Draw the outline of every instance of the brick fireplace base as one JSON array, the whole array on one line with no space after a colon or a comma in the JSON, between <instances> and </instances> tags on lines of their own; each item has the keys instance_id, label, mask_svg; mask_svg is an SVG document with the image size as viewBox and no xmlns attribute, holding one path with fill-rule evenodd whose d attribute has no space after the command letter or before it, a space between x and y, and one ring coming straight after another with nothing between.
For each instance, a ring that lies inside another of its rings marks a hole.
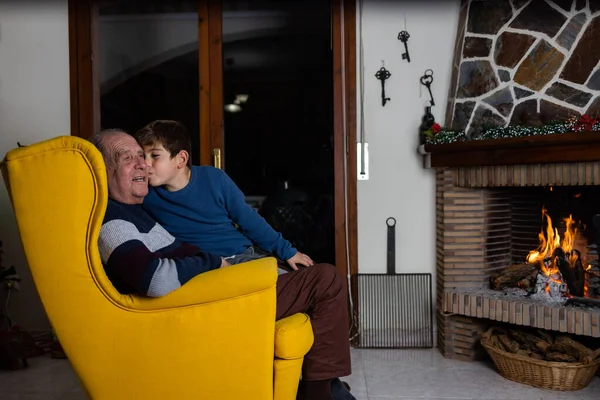
<instances>
[{"instance_id":1,"label":"brick fireplace base","mask_svg":"<svg viewBox=\"0 0 600 400\"><path fill-rule=\"evenodd\" d=\"M489 322L480 319L454 315L447 315L439 310L437 319L438 325L438 347L442 354L447 358L465 361L475 361L485 358L485 352L483 348L479 343L482 334L487 329Z\"/></svg>"}]
</instances>

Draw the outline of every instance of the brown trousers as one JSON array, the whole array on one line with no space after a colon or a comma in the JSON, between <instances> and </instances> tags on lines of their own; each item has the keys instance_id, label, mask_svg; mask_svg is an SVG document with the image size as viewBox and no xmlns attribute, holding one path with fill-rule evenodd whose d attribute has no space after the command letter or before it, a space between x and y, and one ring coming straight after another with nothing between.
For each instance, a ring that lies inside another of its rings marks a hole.
<instances>
[{"instance_id":1,"label":"brown trousers","mask_svg":"<svg viewBox=\"0 0 600 400\"><path fill-rule=\"evenodd\" d=\"M347 306L347 287L345 278L337 272L334 266L327 264L317 264L306 268L302 267L297 271L292 271L286 274L279 275L277 283L277 305L276 320L298 313L305 313L310 316L314 337L314 344L304 359L303 368L303 379L309 381L323 380L346 376L351 374L351 368Z\"/></svg>"}]
</instances>

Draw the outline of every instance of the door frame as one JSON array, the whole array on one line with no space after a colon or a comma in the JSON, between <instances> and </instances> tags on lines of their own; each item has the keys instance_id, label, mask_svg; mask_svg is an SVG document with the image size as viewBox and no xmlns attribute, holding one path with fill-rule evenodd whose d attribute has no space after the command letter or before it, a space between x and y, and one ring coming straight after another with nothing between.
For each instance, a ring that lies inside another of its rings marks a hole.
<instances>
[{"instance_id":1,"label":"door frame","mask_svg":"<svg viewBox=\"0 0 600 400\"><path fill-rule=\"evenodd\" d=\"M341 275L354 277L358 273L357 234L357 220L356 117L356 84L356 0L331 0L332 10L332 28L334 107L334 209L336 266ZM68 0L69 22L70 94L71 106L71 135L88 138L100 130L100 86L96 40L97 24L97 6L95 0ZM221 0L199 0L198 27L199 32L200 126L200 161L202 165L212 165L212 149L223 149L223 126L222 19ZM354 309L349 311L353 317L357 315L357 288L353 286L351 293Z\"/></svg>"}]
</instances>

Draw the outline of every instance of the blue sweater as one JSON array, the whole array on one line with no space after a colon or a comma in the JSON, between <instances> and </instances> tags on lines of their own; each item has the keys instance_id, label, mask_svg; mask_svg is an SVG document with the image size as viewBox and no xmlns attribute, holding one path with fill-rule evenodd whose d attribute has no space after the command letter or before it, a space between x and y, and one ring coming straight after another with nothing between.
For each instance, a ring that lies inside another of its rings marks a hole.
<instances>
[{"instance_id":1,"label":"blue sweater","mask_svg":"<svg viewBox=\"0 0 600 400\"><path fill-rule=\"evenodd\" d=\"M253 209L245 201L245 196L224 171L208 166L193 166L190 181L182 190L170 192L161 187L150 188L149 193L144 200L143 206L146 211L179 240L195 245L204 251L226 257L243 253L250 246L257 246L283 260L287 260L295 255L297 250L277 232Z\"/></svg>"},{"instance_id":2,"label":"blue sweater","mask_svg":"<svg viewBox=\"0 0 600 400\"><path fill-rule=\"evenodd\" d=\"M107 275L117 290L122 294L137 293L153 297L163 296L178 288L200 273L219 268L221 264L221 256L201 252L197 247L178 241L144 211L140 205L128 205L109 199L107 209L99 237L99 252Z\"/></svg>"}]
</instances>

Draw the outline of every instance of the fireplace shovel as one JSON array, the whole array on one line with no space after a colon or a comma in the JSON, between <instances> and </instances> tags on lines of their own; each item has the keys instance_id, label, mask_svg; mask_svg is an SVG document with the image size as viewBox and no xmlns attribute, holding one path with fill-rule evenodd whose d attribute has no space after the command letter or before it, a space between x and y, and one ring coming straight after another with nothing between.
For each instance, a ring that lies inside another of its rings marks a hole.
<instances>
[{"instance_id":1,"label":"fireplace shovel","mask_svg":"<svg viewBox=\"0 0 600 400\"><path fill-rule=\"evenodd\" d=\"M391 217L386 220L387 230L387 274L359 274L355 276L355 283L358 293L358 335L355 341L355 345L360 348L433 348L432 273L411 273L397 274L395 267L395 230L396 222L395 218Z\"/></svg>"}]
</instances>

